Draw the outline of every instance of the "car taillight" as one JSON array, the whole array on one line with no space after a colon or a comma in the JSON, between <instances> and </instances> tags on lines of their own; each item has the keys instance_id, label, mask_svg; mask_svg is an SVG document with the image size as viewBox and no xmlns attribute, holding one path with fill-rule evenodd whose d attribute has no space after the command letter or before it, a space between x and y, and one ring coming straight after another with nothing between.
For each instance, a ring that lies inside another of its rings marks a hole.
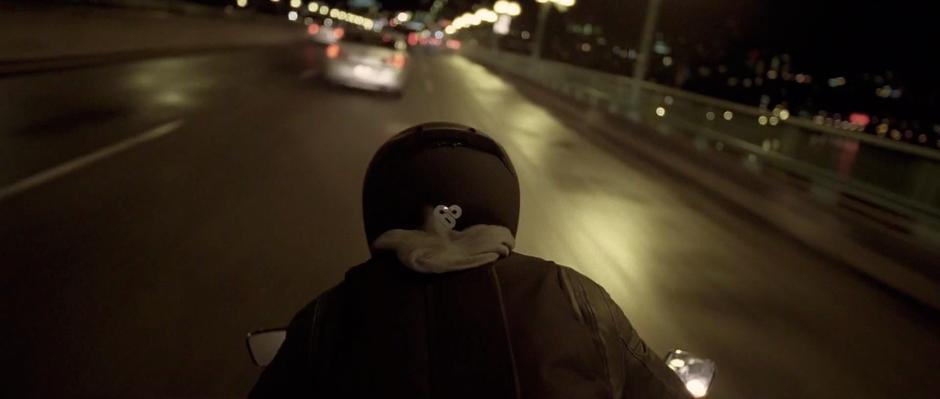
<instances>
[{"instance_id":1,"label":"car taillight","mask_svg":"<svg viewBox=\"0 0 940 399\"><path fill-rule=\"evenodd\" d=\"M308 26L308 32L310 35L314 35L318 34L320 30L320 26L317 24L312 24Z\"/></svg>"},{"instance_id":2,"label":"car taillight","mask_svg":"<svg viewBox=\"0 0 940 399\"><path fill-rule=\"evenodd\" d=\"M333 34L336 40L340 40L344 36L345 32L343 28L339 27L333 30Z\"/></svg>"},{"instance_id":3,"label":"car taillight","mask_svg":"<svg viewBox=\"0 0 940 399\"><path fill-rule=\"evenodd\" d=\"M406 63L406 58L403 54L397 53L391 57L385 60L388 64L393 66L399 69L403 69Z\"/></svg>"},{"instance_id":4,"label":"car taillight","mask_svg":"<svg viewBox=\"0 0 940 399\"><path fill-rule=\"evenodd\" d=\"M326 49L326 56L331 59L335 59L339 57L341 53L341 49L340 48L337 44L330 44Z\"/></svg>"}]
</instances>

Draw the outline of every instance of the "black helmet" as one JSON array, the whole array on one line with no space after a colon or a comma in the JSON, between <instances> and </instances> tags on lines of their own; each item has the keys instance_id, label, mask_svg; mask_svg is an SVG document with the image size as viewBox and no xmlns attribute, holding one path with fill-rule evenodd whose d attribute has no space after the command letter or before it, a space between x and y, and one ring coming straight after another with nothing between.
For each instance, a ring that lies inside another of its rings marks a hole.
<instances>
[{"instance_id":1,"label":"black helmet","mask_svg":"<svg viewBox=\"0 0 940 399\"><path fill-rule=\"evenodd\" d=\"M513 165L502 147L492 139L476 129L452 123L427 123L407 129L393 137L380 148L369 165L363 188L363 215L366 233L370 247L379 235L391 229L419 229L424 223L426 210L441 205L459 205L463 213L457 221L456 230L479 224L505 226L515 235L518 224L520 197L518 180Z\"/></svg>"}]
</instances>

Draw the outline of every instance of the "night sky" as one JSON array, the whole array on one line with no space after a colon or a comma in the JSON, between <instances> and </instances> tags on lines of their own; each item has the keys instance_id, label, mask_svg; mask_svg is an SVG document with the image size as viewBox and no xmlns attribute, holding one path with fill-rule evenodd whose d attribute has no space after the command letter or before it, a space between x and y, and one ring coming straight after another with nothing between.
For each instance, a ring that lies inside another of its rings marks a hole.
<instances>
[{"instance_id":1,"label":"night sky","mask_svg":"<svg viewBox=\"0 0 940 399\"><path fill-rule=\"evenodd\" d=\"M933 72L939 68L929 62L936 38L940 38L940 14L930 11L930 3L904 0L871 2L839 0L814 1L810 0L664 0L659 27L669 38L684 37L691 41L731 41L734 46L791 52L797 65L826 74L865 72L881 73L889 69L918 82L935 85L939 79ZM621 32L612 32L613 36L620 36L627 46L637 41L646 4L646 0L579 0L578 5L570 11L572 19L580 18ZM393 9L429 8L431 0L385 0L382 5ZM450 0L450 13L463 12L479 2L467 0ZM522 1L529 11L534 1Z\"/></svg>"},{"instance_id":2,"label":"night sky","mask_svg":"<svg viewBox=\"0 0 940 399\"><path fill-rule=\"evenodd\" d=\"M938 69L930 60L936 38L940 37L940 16L930 10L930 3L907 0L881 1L876 2L839 0L664 0L658 28L670 40L685 39L690 42L717 43L742 51L756 49L791 53L798 68L827 75L849 74L861 72L882 73L887 70L893 71L910 83L938 89L940 78L934 71ZM612 42L634 47L637 43L647 0L578 0L578 4L563 18L569 22L591 23L603 25ZM433 0L379 0L384 8L392 10L407 9L429 9ZM450 17L469 10L476 4L491 4L492 1L450 0L443 16ZM525 13L518 23L522 25L534 25L535 0L521 0ZM208 3L232 3L227 0L196 0ZM326 1L331 4L344 4L346 1ZM558 30L557 24L549 28Z\"/></svg>"}]
</instances>

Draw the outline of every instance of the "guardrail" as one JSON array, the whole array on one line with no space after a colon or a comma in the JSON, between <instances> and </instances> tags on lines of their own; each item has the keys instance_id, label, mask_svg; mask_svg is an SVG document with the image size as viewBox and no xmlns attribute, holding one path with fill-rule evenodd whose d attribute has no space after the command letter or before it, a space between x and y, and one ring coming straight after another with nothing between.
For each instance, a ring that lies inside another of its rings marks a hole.
<instances>
[{"instance_id":1,"label":"guardrail","mask_svg":"<svg viewBox=\"0 0 940 399\"><path fill-rule=\"evenodd\" d=\"M811 120L791 115L775 115L770 111L612 74L552 61L540 60L505 52L494 53L486 48L466 46L463 53L475 61L520 77L579 101L605 108L610 113L657 127L672 127L689 134L699 148L741 153L746 166L756 168L771 167L810 181L815 192L829 193L828 197L847 196L889 211L903 218L906 228L913 232L940 232L940 151L819 124Z\"/></svg>"}]
</instances>

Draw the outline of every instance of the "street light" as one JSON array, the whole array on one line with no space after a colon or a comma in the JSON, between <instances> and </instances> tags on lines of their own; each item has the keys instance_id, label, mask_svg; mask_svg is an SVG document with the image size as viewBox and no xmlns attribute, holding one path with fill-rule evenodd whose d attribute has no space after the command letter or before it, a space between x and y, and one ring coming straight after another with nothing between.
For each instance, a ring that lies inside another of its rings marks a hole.
<instances>
[{"instance_id":1,"label":"street light","mask_svg":"<svg viewBox=\"0 0 940 399\"><path fill-rule=\"evenodd\" d=\"M468 12L468 13L463 14L462 16L465 22L468 26L476 26L478 25L482 22L481 19L474 14Z\"/></svg>"},{"instance_id":2,"label":"street light","mask_svg":"<svg viewBox=\"0 0 940 399\"><path fill-rule=\"evenodd\" d=\"M474 15L481 20L488 23L493 23L497 21L498 17L497 13L492 10L486 8L478 9Z\"/></svg>"},{"instance_id":3,"label":"street light","mask_svg":"<svg viewBox=\"0 0 940 399\"><path fill-rule=\"evenodd\" d=\"M494 3L494 13L499 15L497 19L494 23L492 31L492 48L494 53L499 51L499 36L509 34L512 18L521 14L521 7L519 3L513 1L499 0Z\"/></svg>"},{"instance_id":4,"label":"street light","mask_svg":"<svg viewBox=\"0 0 940 399\"><path fill-rule=\"evenodd\" d=\"M498 14L503 15L507 15L513 17L521 15L521 7L519 3L512 1L498 0L494 5L493 10Z\"/></svg>"},{"instance_id":5,"label":"street light","mask_svg":"<svg viewBox=\"0 0 940 399\"><path fill-rule=\"evenodd\" d=\"M543 44L548 16L553 4L561 13L565 11L576 4L576 0L536 0L536 2L541 4L535 34L535 38L531 54L532 58L537 59L541 58Z\"/></svg>"},{"instance_id":6,"label":"street light","mask_svg":"<svg viewBox=\"0 0 940 399\"><path fill-rule=\"evenodd\" d=\"M537 3L544 4L550 4L548 3L554 4L558 7L572 7L576 4L576 0L536 0Z\"/></svg>"},{"instance_id":7,"label":"street light","mask_svg":"<svg viewBox=\"0 0 940 399\"><path fill-rule=\"evenodd\" d=\"M479 9L472 13L467 12L455 18L450 25L445 28L445 33L452 35L463 29L477 26L483 23L491 23L495 26L500 24L506 18L510 18L521 14L521 7L517 2L500 0L495 3L493 9L483 8Z\"/></svg>"}]
</instances>

